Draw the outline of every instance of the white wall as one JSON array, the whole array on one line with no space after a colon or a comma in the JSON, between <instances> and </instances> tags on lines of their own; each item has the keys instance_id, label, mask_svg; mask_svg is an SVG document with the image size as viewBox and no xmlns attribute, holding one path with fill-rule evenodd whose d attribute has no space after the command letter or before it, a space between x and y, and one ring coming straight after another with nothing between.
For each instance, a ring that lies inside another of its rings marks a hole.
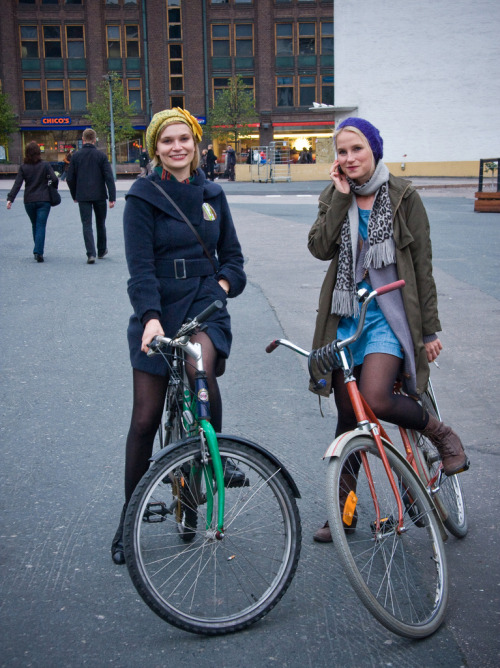
<instances>
[{"instance_id":1,"label":"white wall","mask_svg":"<svg viewBox=\"0 0 500 668\"><path fill-rule=\"evenodd\" d=\"M407 154L406 161L460 161L500 157L500 0L335 0L335 107L357 105L357 112L336 114L337 121L351 114L365 118L378 127L384 140L384 161L401 163L403 154Z\"/></svg>"}]
</instances>

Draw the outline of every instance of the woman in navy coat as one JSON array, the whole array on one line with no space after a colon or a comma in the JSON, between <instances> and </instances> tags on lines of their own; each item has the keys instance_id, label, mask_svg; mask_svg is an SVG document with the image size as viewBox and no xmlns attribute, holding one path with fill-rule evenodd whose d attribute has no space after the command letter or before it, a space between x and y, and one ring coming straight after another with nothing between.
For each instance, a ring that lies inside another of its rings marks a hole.
<instances>
[{"instance_id":1,"label":"woman in navy coat","mask_svg":"<svg viewBox=\"0 0 500 668\"><path fill-rule=\"evenodd\" d=\"M112 544L112 559L117 564L124 563L122 535L125 510L136 485L148 468L154 440L161 418L168 380L168 366L161 356L147 357L147 346L156 335L173 336L184 321L195 316L215 300L225 301L242 293L246 283L241 249L224 192L220 186L207 180L199 165L199 143L203 132L195 118L186 110L176 108L156 113L146 132L147 149L154 165L151 176L135 181L127 195L124 217L125 250L129 270L128 293L134 311L129 321L128 338L133 375L133 409L126 447L125 478L125 502L120 523ZM222 406L216 373L229 355L232 339L229 314L225 307L210 318L203 329L190 339L202 343L204 365L207 373L212 421L215 430L220 432L222 427ZM193 225L204 242L212 258L211 262L193 232L173 205L153 185L152 181L159 185L173 200Z\"/></svg>"}]
</instances>

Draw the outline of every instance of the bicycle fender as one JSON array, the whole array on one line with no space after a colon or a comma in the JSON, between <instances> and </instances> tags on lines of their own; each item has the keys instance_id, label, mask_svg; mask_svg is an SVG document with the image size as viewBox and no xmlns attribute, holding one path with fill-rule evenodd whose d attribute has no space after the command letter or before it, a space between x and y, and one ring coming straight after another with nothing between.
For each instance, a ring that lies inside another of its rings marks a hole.
<instances>
[{"instance_id":1,"label":"bicycle fender","mask_svg":"<svg viewBox=\"0 0 500 668\"><path fill-rule=\"evenodd\" d=\"M323 459L340 456L344 448L349 442L355 438L367 439L367 441L373 441L373 437L364 430L358 429L343 434L336 438L330 445L324 455ZM428 496L428 491L425 485L399 450L390 442L385 439L381 436L382 441L385 449L391 451L395 457L399 459L402 465L413 474L415 481ZM432 511L437 521L443 541L448 541L448 536L438 512L434 504L431 499L431 505Z\"/></svg>"},{"instance_id":2,"label":"bicycle fender","mask_svg":"<svg viewBox=\"0 0 500 668\"><path fill-rule=\"evenodd\" d=\"M246 446L256 451L265 457L273 464L280 469L290 487L295 498L301 498L298 488L292 476L286 468L275 455L261 445L240 437L226 434L217 434L218 441L226 440L235 442ZM156 462L161 460L161 459L185 444L192 444L199 441L199 436L195 436L171 444L158 451L150 458L149 462Z\"/></svg>"}]
</instances>

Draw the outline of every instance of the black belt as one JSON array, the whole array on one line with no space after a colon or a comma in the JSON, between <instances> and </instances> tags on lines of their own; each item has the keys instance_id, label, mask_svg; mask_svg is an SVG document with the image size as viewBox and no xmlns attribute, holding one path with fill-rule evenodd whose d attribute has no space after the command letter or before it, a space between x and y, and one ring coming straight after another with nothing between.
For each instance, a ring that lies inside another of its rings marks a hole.
<instances>
[{"instance_id":1,"label":"black belt","mask_svg":"<svg viewBox=\"0 0 500 668\"><path fill-rule=\"evenodd\" d=\"M212 275L214 274L214 269L212 263L207 259L176 259L174 260L157 260L155 264L157 276L169 278L182 279Z\"/></svg>"}]
</instances>

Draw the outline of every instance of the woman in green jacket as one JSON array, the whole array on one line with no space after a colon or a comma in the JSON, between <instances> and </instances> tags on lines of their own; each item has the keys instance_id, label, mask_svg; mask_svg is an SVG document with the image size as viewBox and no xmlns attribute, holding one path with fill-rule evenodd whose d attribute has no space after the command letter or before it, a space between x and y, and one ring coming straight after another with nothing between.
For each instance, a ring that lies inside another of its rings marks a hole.
<instances>
[{"instance_id":1,"label":"woman in green jacket","mask_svg":"<svg viewBox=\"0 0 500 668\"><path fill-rule=\"evenodd\" d=\"M354 371L361 391L378 417L391 423L422 432L435 444L441 457L446 476L468 469L469 463L459 438L453 430L423 410L413 398L392 393L396 378L402 378L406 393L416 398L426 389L429 377L429 363L436 359L443 347L436 333L441 329L437 309L437 294L432 272L432 254L428 219L419 195L407 181L391 176L382 160L383 141L377 128L364 119L350 117L339 125L334 137L337 158L330 171L332 182L320 195L318 216L309 233L308 248L315 257L330 263L321 291L313 347L318 348L337 338L343 339L355 332L359 314L356 291L363 287L370 291L398 279L405 279L405 288L379 297L370 304L362 337L351 347L354 358ZM338 368L326 379L326 387L319 392L326 395L333 391L338 413L336 436L356 428L356 421L347 392L342 371ZM344 474L343 494L356 489L356 476ZM313 537L320 542L332 541L327 522Z\"/></svg>"}]
</instances>

